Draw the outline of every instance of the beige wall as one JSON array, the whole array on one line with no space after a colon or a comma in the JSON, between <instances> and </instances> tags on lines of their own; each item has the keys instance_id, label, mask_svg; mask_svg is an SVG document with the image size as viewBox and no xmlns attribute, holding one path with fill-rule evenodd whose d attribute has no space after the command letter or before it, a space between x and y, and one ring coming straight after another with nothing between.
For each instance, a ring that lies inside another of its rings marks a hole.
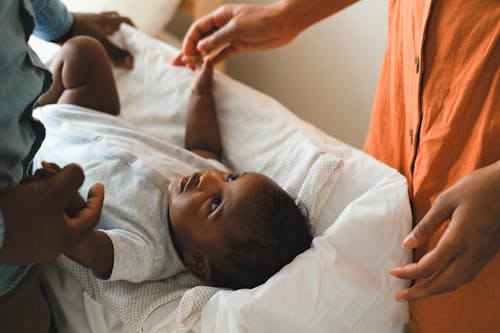
<instances>
[{"instance_id":1,"label":"beige wall","mask_svg":"<svg viewBox=\"0 0 500 333\"><path fill-rule=\"evenodd\" d=\"M229 75L277 99L300 117L312 123L326 132L358 148L362 147L368 126L370 114L386 42L387 1L383 0L364 0L308 29L289 45L272 51L254 52L239 55L229 60L226 68ZM247 3L271 3L276 1L268 0L246 0ZM224 2L229 3L244 2L230 0Z\"/></svg>"}]
</instances>

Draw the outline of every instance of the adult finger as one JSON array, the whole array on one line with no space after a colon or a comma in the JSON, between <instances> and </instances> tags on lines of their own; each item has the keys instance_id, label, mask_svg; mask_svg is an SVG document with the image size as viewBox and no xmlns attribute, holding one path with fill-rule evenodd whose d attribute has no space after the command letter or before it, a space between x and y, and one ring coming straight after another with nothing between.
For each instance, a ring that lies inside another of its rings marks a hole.
<instances>
[{"instance_id":1,"label":"adult finger","mask_svg":"<svg viewBox=\"0 0 500 333\"><path fill-rule=\"evenodd\" d=\"M104 37L105 38L99 38L99 40L105 49L110 59L116 66L128 69L132 69L134 64L134 60L132 55L127 51L122 49L111 43L108 39Z\"/></svg>"},{"instance_id":2,"label":"adult finger","mask_svg":"<svg viewBox=\"0 0 500 333\"><path fill-rule=\"evenodd\" d=\"M42 179L38 176L34 175L27 175L29 176L25 176L20 182L20 184L25 184L34 182L39 181Z\"/></svg>"},{"instance_id":3,"label":"adult finger","mask_svg":"<svg viewBox=\"0 0 500 333\"><path fill-rule=\"evenodd\" d=\"M227 59L236 54L239 52L235 47L230 45L230 46L227 47L223 49L219 52L213 57L213 63L216 64Z\"/></svg>"},{"instance_id":4,"label":"adult finger","mask_svg":"<svg viewBox=\"0 0 500 333\"><path fill-rule=\"evenodd\" d=\"M199 55L197 47L198 43L202 38L211 34L227 24L231 20L233 16L229 6L221 6L213 12L195 21L190 27L183 42L183 53L192 56ZM205 50L208 53L213 50Z\"/></svg>"},{"instance_id":5,"label":"adult finger","mask_svg":"<svg viewBox=\"0 0 500 333\"><path fill-rule=\"evenodd\" d=\"M404 239L403 244L404 247L409 249L418 247L425 243L434 234L441 224L451 218L455 205L442 194L436 200L432 207L406 238Z\"/></svg>"},{"instance_id":6,"label":"adult finger","mask_svg":"<svg viewBox=\"0 0 500 333\"><path fill-rule=\"evenodd\" d=\"M124 23L135 27L135 25L130 18L121 16L116 12L105 12L100 14L100 20L99 24L102 31L106 34L111 34L118 30L123 22Z\"/></svg>"},{"instance_id":7,"label":"adult finger","mask_svg":"<svg viewBox=\"0 0 500 333\"><path fill-rule=\"evenodd\" d=\"M105 194L104 185L100 183L96 183L89 189L88 196L86 203L84 208L77 212L74 218L65 217L66 221L71 228L73 232L73 236L80 237L84 233L91 228L95 227L99 221L102 209Z\"/></svg>"},{"instance_id":8,"label":"adult finger","mask_svg":"<svg viewBox=\"0 0 500 333\"><path fill-rule=\"evenodd\" d=\"M183 66L188 67L193 69L193 68L197 67L197 65L202 63L203 59L201 56L197 56L193 57L194 56L188 56L182 53L179 53L172 61L172 65L177 66Z\"/></svg>"},{"instance_id":9,"label":"adult finger","mask_svg":"<svg viewBox=\"0 0 500 333\"><path fill-rule=\"evenodd\" d=\"M226 23L220 28L209 35L200 39L196 47L199 52L203 54L208 54L216 50L231 44L238 38L237 33L236 26L230 22Z\"/></svg>"},{"instance_id":10,"label":"adult finger","mask_svg":"<svg viewBox=\"0 0 500 333\"><path fill-rule=\"evenodd\" d=\"M64 207L73 193L78 190L83 183L84 179L84 174L82 168L78 165L73 163L66 166L58 173L51 177L45 180L53 187L56 195L56 199L60 201L62 207Z\"/></svg>"},{"instance_id":11,"label":"adult finger","mask_svg":"<svg viewBox=\"0 0 500 333\"><path fill-rule=\"evenodd\" d=\"M450 243L444 235L435 248L423 256L418 262L409 264L401 267L392 268L388 271L392 275L399 278L412 280L429 277L443 271L452 262L459 252L459 247L454 244L456 243Z\"/></svg>"},{"instance_id":12,"label":"adult finger","mask_svg":"<svg viewBox=\"0 0 500 333\"><path fill-rule=\"evenodd\" d=\"M182 59L183 59L183 53L179 53L172 61L172 65L177 66L184 66L185 64Z\"/></svg>"},{"instance_id":13,"label":"adult finger","mask_svg":"<svg viewBox=\"0 0 500 333\"><path fill-rule=\"evenodd\" d=\"M38 177L44 178L48 178L53 176L57 174L59 172L57 172L52 169L44 167L45 168L37 169L34 174L34 175Z\"/></svg>"},{"instance_id":14,"label":"adult finger","mask_svg":"<svg viewBox=\"0 0 500 333\"><path fill-rule=\"evenodd\" d=\"M188 67L192 69L195 69L201 66L203 62L203 57L191 57L184 55L182 58L183 63Z\"/></svg>"},{"instance_id":15,"label":"adult finger","mask_svg":"<svg viewBox=\"0 0 500 333\"><path fill-rule=\"evenodd\" d=\"M399 301L410 301L442 293L454 291L463 284L471 281L483 266L470 261L464 256L460 256L453 260L453 261L446 269L427 280L412 287L399 292L395 297Z\"/></svg>"},{"instance_id":16,"label":"adult finger","mask_svg":"<svg viewBox=\"0 0 500 333\"><path fill-rule=\"evenodd\" d=\"M281 42L275 39L261 40L263 41L249 43L241 41L235 41L231 44L223 48L214 56L213 61L216 64L229 58L238 53L243 51L254 50L263 50L275 48Z\"/></svg>"},{"instance_id":17,"label":"adult finger","mask_svg":"<svg viewBox=\"0 0 500 333\"><path fill-rule=\"evenodd\" d=\"M101 13L102 15L112 17L120 17L120 14L116 11L105 11Z\"/></svg>"}]
</instances>

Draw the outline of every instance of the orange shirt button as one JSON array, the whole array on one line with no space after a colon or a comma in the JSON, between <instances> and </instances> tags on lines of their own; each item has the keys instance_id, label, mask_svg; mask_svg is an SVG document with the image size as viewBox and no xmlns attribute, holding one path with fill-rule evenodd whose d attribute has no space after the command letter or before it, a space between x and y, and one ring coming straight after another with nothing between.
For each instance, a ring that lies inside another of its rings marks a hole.
<instances>
[{"instance_id":1,"label":"orange shirt button","mask_svg":"<svg viewBox=\"0 0 500 333\"><path fill-rule=\"evenodd\" d=\"M410 145L413 145L413 134L414 134L413 130L409 130L409 133Z\"/></svg>"},{"instance_id":2,"label":"orange shirt button","mask_svg":"<svg viewBox=\"0 0 500 333\"><path fill-rule=\"evenodd\" d=\"M415 59L415 69L417 74L419 73L420 67L420 59L421 58L417 57Z\"/></svg>"}]
</instances>

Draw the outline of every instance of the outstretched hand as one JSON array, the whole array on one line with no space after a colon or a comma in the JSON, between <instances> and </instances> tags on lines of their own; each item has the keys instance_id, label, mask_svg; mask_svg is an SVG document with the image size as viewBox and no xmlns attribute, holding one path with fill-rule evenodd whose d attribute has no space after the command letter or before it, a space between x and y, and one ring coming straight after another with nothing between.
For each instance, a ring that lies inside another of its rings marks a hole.
<instances>
[{"instance_id":1,"label":"outstretched hand","mask_svg":"<svg viewBox=\"0 0 500 333\"><path fill-rule=\"evenodd\" d=\"M38 262L48 262L75 246L87 231L91 229L98 223L101 213L104 195L104 187L101 183L93 185L89 191L87 199L83 207L70 216L65 213L71 198L84 181L84 175L82 170L77 164L70 164L51 177L41 177L22 184L12 183L0 191L0 209L3 215L5 228L4 241L0 254L0 264L30 264Z\"/></svg>"},{"instance_id":2,"label":"outstretched hand","mask_svg":"<svg viewBox=\"0 0 500 333\"><path fill-rule=\"evenodd\" d=\"M453 291L463 284L472 281L490 259L496 255L500 246L500 161L487 167L476 170L453 185L439 196L430 210L407 237L403 243L404 248L412 249L422 246L444 222L449 221L449 225L435 248L422 257L419 261L402 267L392 268L389 273L399 278L412 280L425 278L425 281L398 293L395 298L401 301L418 299L436 294Z\"/></svg>"},{"instance_id":3,"label":"outstretched hand","mask_svg":"<svg viewBox=\"0 0 500 333\"><path fill-rule=\"evenodd\" d=\"M127 51L122 49L111 43L107 36L112 34L117 31L122 23L125 23L134 26L133 22L129 18L121 16L116 12L105 12L96 14L72 13L74 21L72 26L68 32L59 40L57 42L62 43L71 38L80 35L86 35L95 38L102 44L111 60L116 66L129 69L133 68L134 60L132 55Z\"/></svg>"},{"instance_id":4,"label":"outstretched hand","mask_svg":"<svg viewBox=\"0 0 500 333\"><path fill-rule=\"evenodd\" d=\"M239 52L250 50L260 50L274 48L286 44L296 37L300 30L294 28L292 20L284 14L283 7L280 3L268 5L252 5L242 4L221 6L213 12L199 19L192 24L183 41L182 52L173 61L174 65L188 66L198 63L202 57L210 54L214 56L213 60L215 64Z\"/></svg>"}]
</instances>

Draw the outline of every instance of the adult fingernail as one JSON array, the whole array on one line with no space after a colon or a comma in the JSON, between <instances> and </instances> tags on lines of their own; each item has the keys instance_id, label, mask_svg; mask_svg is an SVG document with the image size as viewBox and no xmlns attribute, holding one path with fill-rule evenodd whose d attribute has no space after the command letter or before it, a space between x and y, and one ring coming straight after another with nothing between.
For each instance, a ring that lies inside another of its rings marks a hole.
<instances>
[{"instance_id":1,"label":"adult fingernail","mask_svg":"<svg viewBox=\"0 0 500 333\"><path fill-rule=\"evenodd\" d=\"M389 273L391 276L395 276L393 275L396 274L401 270L401 267L392 267L394 268L390 268L388 271L388 275Z\"/></svg>"},{"instance_id":2,"label":"adult fingernail","mask_svg":"<svg viewBox=\"0 0 500 333\"><path fill-rule=\"evenodd\" d=\"M398 293L395 297L396 300L400 302L404 302L408 300L408 291L407 289Z\"/></svg>"},{"instance_id":3,"label":"adult fingernail","mask_svg":"<svg viewBox=\"0 0 500 333\"><path fill-rule=\"evenodd\" d=\"M209 45L210 47L209 41L205 40L199 42L197 48L196 48L198 52L200 52L202 56L208 55L210 50Z\"/></svg>"},{"instance_id":4,"label":"adult fingernail","mask_svg":"<svg viewBox=\"0 0 500 333\"><path fill-rule=\"evenodd\" d=\"M403 247L409 249L415 247L417 243L417 241L413 234L414 233L410 233L404 240L402 244Z\"/></svg>"},{"instance_id":5,"label":"adult fingernail","mask_svg":"<svg viewBox=\"0 0 500 333\"><path fill-rule=\"evenodd\" d=\"M133 58L130 56L126 56L123 61L124 66L128 67L126 68L131 68L133 65Z\"/></svg>"}]
</instances>

